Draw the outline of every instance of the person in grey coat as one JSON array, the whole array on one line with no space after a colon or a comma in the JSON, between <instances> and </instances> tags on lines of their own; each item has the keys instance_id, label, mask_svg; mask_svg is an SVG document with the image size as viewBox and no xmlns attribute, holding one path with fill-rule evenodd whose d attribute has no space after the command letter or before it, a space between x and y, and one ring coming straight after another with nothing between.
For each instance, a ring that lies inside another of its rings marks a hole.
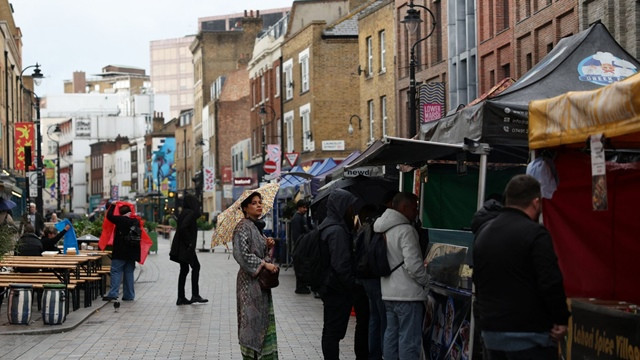
<instances>
[{"instance_id":1,"label":"person in grey coat","mask_svg":"<svg viewBox=\"0 0 640 360\"><path fill-rule=\"evenodd\" d=\"M357 198L346 190L336 189L329 195L327 203L327 216L319 226L321 233L321 241L326 242L329 252L329 268L327 277L324 283L325 287L320 293L324 306L323 316L322 349L325 359L339 359L339 343L345 336L353 302L352 290L355 284L355 270L353 254L353 239L354 217L356 213Z\"/></svg>"},{"instance_id":2,"label":"person in grey coat","mask_svg":"<svg viewBox=\"0 0 640 360\"><path fill-rule=\"evenodd\" d=\"M385 360L408 359L419 359L421 354L422 332L422 323L424 316L424 307L423 302L427 299L429 279L421 254L419 235L413 224L418 214L418 198L414 193L402 192L394 196L392 203L392 208L386 210L374 223L374 232L385 232L387 243L387 257L391 270L399 264L403 264L387 277L381 277L381 291L385 306L387 318L387 325L384 338L383 352Z\"/></svg>"},{"instance_id":3,"label":"person in grey coat","mask_svg":"<svg viewBox=\"0 0 640 360\"><path fill-rule=\"evenodd\" d=\"M195 251L197 236L197 220L200 216L200 208L198 199L194 195L186 194L183 200L183 206L178 218L176 233L171 245L170 256L170 260L180 263L180 270L178 282L178 297L176 305L186 305L194 303L206 303L209 299L201 298L199 291L199 277L200 265ZM191 279L191 284L192 296L190 300L185 297L185 290L186 278L189 272L189 266L192 270Z\"/></svg>"}]
</instances>

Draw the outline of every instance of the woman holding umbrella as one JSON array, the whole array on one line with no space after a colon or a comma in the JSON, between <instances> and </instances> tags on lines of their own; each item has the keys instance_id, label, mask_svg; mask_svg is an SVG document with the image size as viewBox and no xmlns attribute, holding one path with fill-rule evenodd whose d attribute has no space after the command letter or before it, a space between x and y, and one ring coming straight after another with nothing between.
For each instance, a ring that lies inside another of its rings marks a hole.
<instances>
[{"instance_id":1,"label":"woman holding umbrella","mask_svg":"<svg viewBox=\"0 0 640 360\"><path fill-rule=\"evenodd\" d=\"M262 290L257 277L262 268L275 273L279 269L272 261L268 251L276 244L272 238L266 238L262 232L265 226L264 221L260 220L263 211L262 196L259 192L255 191L240 203L240 207L244 216L236 226L233 232L233 255L240 266L237 278L237 298L238 334L243 359L278 359L276 329L271 290Z\"/></svg>"}]
</instances>

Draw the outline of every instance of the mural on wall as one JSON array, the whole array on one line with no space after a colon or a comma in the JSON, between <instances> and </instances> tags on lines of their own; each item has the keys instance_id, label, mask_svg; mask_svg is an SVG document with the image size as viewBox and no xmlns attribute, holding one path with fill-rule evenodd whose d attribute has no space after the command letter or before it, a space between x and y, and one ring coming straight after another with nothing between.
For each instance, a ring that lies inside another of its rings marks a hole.
<instances>
[{"instance_id":1,"label":"mural on wall","mask_svg":"<svg viewBox=\"0 0 640 360\"><path fill-rule=\"evenodd\" d=\"M164 196L168 196L169 191L176 192L176 185L175 152L175 138L152 138L152 149L153 149L151 165L151 190L161 192Z\"/></svg>"}]
</instances>

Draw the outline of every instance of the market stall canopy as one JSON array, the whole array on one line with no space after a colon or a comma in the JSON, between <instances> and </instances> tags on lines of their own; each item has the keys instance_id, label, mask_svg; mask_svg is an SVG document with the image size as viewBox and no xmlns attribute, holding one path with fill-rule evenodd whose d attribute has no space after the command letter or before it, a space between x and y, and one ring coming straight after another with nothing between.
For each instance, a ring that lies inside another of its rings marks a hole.
<instances>
[{"instance_id":1,"label":"market stall canopy","mask_svg":"<svg viewBox=\"0 0 640 360\"><path fill-rule=\"evenodd\" d=\"M291 198L307 180L305 179L312 177L300 166L294 166L289 172L282 175L280 182L280 187L277 196L278 199L287 198Z\"/></svg>"},{"instance_id":2,"label":"market stall canopy","mask_svg":"<svg viewBox=\"0 0 640 360\"><path fill-rule=\"evenodd\" d=\"M595 134L603 134L608 139L612 141L611 145L617 149L640 148L640 73L626 79L601 88L596 90L579 92L570 92L551 99L532 101L529 107L529 140L531 149L545 148L568 144L584 144L588 137Z\"/></svg>"},{"instance_id":3,"label":"market stall canopy","mask_svg":"<svg viewBox=\"0 0 640 360\"><path fill-rule=\"evenodd\" d=\"M463 151L464 145L449 144L418 140L393 137L384 137L383 139L377 140L367 148L364 152L344 168L351 169L364 166L372 166L394 164L420 165L429 160L435 159L439 159L452 156Z\"/></svg>"},{"instance_id":4,"label":"market stall canopy","mask_svg":"<svg viewBox=\"0 0 640 360\"><path fill-rule=\"evenodd\" d=\"M421 138L431 141L457 144L461 144L465 137L484 143L506 147L528 147L528 105L530 101L549 98L571 91L593 90L627 77L636 73L640 63L617 43L602 23L596 22L587 29L575 35L561 39L553 50L516 82L498 96L464 109L459 112L436 121L426 123L421 126Z\"/></svg>"}]
</instances>

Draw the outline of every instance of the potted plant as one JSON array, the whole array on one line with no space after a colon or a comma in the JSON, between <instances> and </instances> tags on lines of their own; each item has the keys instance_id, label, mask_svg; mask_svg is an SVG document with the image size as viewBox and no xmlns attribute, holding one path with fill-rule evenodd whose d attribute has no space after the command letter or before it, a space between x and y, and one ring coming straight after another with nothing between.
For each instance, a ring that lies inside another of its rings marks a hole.
<instances>
[{"instance_id":1,"label":"potted plant","mask_svg":"<svg viewBox=\"0 0 640 360\"><path fill-rule=\"evenodd\" d=\"M152 241L152 244L149 250L149 252L155 252L157 255L158 243L158 234L156 231L157 226L158 226L157 222L151 221L144 221L144 226L148 234Z\"/></svg>"},{"instance_id":2,"label":"potted plant","mask_svg":"<svg viewBox=\"0 0 640 360\"><path fill-rule=\"evenodd\" d=\"M10 254L14 249L16 241L17 235L17 230L12 226L6 225L2 225L4 226L0 226L0 261L5 254Z\"/></svg>"},{"instance_id":3,"label":"potted plant","mask_svg":"<svg viewBox=\"0 0 640 360\"><path fill-rule=\"evenodd\" d=\"M207 252L210 250L205 248L205 231L207 231L213 229L214 225L211 221L211 223L207 221L206 217L204 215L197 219L197 226L198 230L201 234L202 238L202 248L199 249L200 252Z\"/></svg>"}]
</instances>

